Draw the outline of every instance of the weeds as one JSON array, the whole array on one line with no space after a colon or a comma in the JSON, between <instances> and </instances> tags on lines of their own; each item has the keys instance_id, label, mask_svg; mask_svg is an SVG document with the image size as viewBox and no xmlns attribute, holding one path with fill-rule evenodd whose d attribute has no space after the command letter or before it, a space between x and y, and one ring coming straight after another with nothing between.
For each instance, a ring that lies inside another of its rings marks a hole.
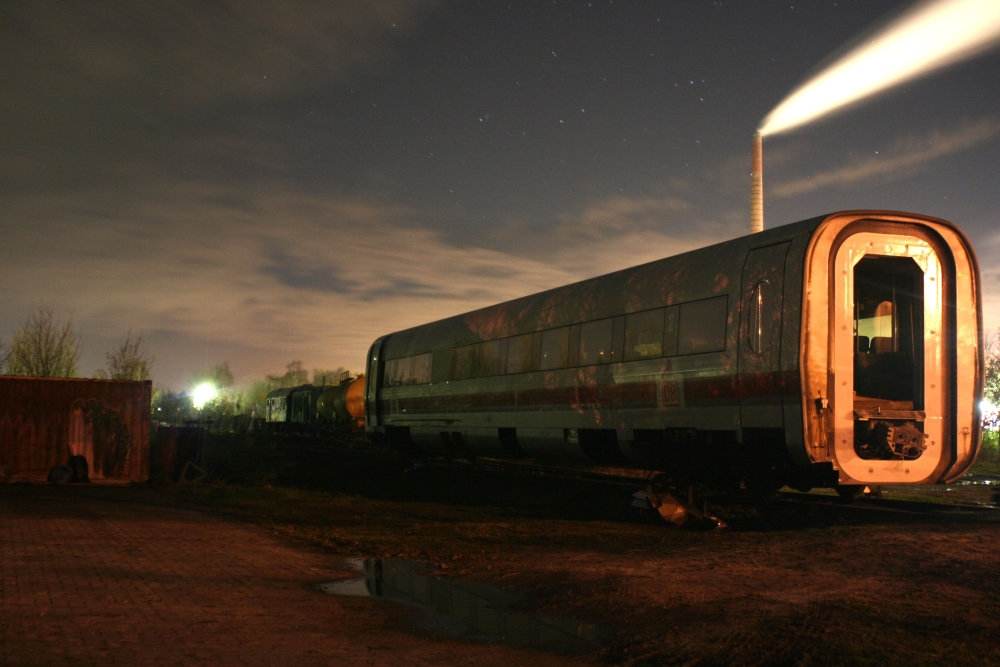
<instances>
[{"instance_id":1,"label":"weeds","mask_svg":"<svg viewBox=\"0 0 1000 667\"><path fill-rule=\"evenodd\" d=\"M996 430L989 430L983 429L982 442L980 455L978 459L978 463L993 464L1000 464L1000 433Z\"/></svg>"}]
</instances>

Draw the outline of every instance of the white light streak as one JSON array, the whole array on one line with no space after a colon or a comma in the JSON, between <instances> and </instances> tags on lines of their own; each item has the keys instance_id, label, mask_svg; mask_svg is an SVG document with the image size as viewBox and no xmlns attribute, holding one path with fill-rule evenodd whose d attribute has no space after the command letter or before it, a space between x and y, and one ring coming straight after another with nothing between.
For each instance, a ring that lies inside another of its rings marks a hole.
<instances>
[{"instance_id":1,"label":"white light streak","mask_svg":"<svg viewBox=\"0 0 1000 667\"><path fill-rule=\"evenodd\" d=\"M792 93L763 120L758 132L765 136L786 132L874 94L983 52L1000 40L1000 0L928 0L920 3L861 45L844 55Z\"/></svg>"}]
</instances>

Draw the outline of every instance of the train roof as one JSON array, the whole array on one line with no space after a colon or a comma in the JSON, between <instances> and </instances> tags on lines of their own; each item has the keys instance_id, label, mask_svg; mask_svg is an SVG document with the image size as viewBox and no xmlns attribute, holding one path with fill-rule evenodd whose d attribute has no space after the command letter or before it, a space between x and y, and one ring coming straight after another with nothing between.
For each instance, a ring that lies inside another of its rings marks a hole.
<instances>
[{"instance_id":1,"label":"train roof","mask_svg":"<svg viewBox=\"0 0 1000 667\"><path fill-rule=\"evenodd\" d=\"M292 392L294 388L281 388L272 391L267 394L266 398L270 399L288 395Z\"/></svg>"},{"instance_id":2,"label":"train roof","mask_svg":"<svg viewBox=\"0 0 1000 667\"><path fill-rule=\"evenodd\" d=\"M393 358L436 347L430 340L451 339L449 345L478 342L557 326L609 316L612 310L621 313L622 309L615 305L603 313L599 303L609 297L621 299L626 291L632 296L624 312L633 312L712 296L720 291L700 293L696 286L707 284L718 287L713 275L732 266L731 261L751 247L763 246L800 238L803 252L815 229L830 216L825 215L770 229L587 279L392 333L385 337L384 358ZM651 285L666 270L676 277L671 285Z\"/></svg>"},{"instance_id":3,"label":"train roof","mask_svg":"<svg viewBox=\"0 0 1000 667\"><path fill-rule=\"evenodd\" d=\"M965 237L952 223L927 216L890 211L865 210L837 212L770 228L757 234L749 234L715 244L507 301L396 332L383 337L382 357L390 359L435 349L489 340L627 313L717 296L736 288L732 280L732 266L741 265L748 249L790 241L788 262L804 262L807 248L815 232L827 222L846 216L864 215L915 218L946 225Z\"/></svg>"},{"instance_id":4,"label":"train roof","mask_svg":"<svg viewBox=\"0 0 1000 667\"><path fill-rule=\"evenodd\" d=\"M312 384L305 384L294 387L288 388L282 388L274 390L268 393L266 398L273 398L290 395L294 393L298 393L308 391L319 392L338 385L326 385L316 386Z\"/></svg>"}]
</instances>

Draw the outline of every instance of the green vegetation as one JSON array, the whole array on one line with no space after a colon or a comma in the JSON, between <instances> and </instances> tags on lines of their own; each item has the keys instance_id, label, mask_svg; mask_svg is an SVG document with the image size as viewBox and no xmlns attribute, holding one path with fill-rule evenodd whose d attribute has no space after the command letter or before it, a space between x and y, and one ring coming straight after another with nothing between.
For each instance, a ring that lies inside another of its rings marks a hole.
<instances>
[{"instance_id":1,"label":"green vegetation","mask_svg":"<svg viewBox=\"0 0 1000 667\"><path fill-rule=\"evenodd\" d=\"M192 378L191 384L196 385L204 382L208 382L218 389L228 389L234 386L235 381L228 361L224 361L209 369L207 369L194 374Z\"/></svg>"},{"instance_id":2,"label":"green vegetation","mask_svg":"<svg viewBox=\"0 0 1000 667\"><path fill-rule=\"evenodd\" d=\"M133 337L133 331L129 329L127 336L117 347L106 353L106 367L95 372L95 378L104 379L140 381L149 380L154 360L144 345L142 331Z\"/></svg>"},{"instance_id":3,"label":"green vegetation","mask_svg":"<svg viewBox=\"0 0 1000 667\"><path fill-rule=\"evenodd\" d=\"M177 391L159 386L154 389L151 404L152 417L155 421L169 425L182 425L186 422L201 422L217 432L233 432L241 429L245 432L246 420L253 410L247 399L248 392L242 388L235 386L235 380L228 361L224 361L210 368L202 370L192 375L188 385L194 387L204 383L210 384L216 391L215 396L199 409L195 408L190 391Z\"/></svg>"},{"instance_id":4,"label":"green vegetation","mask_svg":"<svg viewBox=\"0 0 1000 667\"><path fill-rule=\"evenodd\" d=\"M62 321L56 317L53 310L43 305L28 316L14 333L9 346L0 340L0 373L12 375L40 377L76 377L81 345L81 337L78 331L74 328L72 318Z\"/></svg>"},{"instance_id":5,"label":"green vegetation","mask_svg":"<svg viewBox=\"0 0 1000 667\"><path fill-rule=\"evenodd\" d=\"M1000 415L998 411L1000 404L1000 328L988 337L984 347L985 370L984 375L984 396L982 449L979 459L980 464L1000 464Z\"/></svg>"},{"instance_id":6,"label":"green vegetation","mask_svg":"<svg viewBox=\"0 0 1000 667\"><path fill-rule=\"evenodd\" d=\"M300 361L293 361L287 365L285 373L278 375L267 375L264 380L237 387L228 360L213 367L194 374L188 384L192 387L208 382L217 390L216 395L199 410L194 408L190 394L160 387L154 390L152 405L153 419L165 424L181 425L186 422L199 421L207 425L213 433L245 433L251 419L261 419L266 412L266 396L275 389L296 387L309 382L309 372ZM335 369L314 368L312 372L312 384L317 385L336 384L345 368L339 367Z\"/></svg>"},{"instance_id":7,"label":"green vegetation","mask_svg":"<svg viewBox=\"0 0 1000 667\"><path fill-rule=\"evenodd\" d=\"M982 450L976 466L977 470L984 466L1000 467L1000 437L1000 433L996 430L989 430L984 426L982 437Z\"/></svg>"},{"instance_id":8,"label":"green vegetation","mask_svg":"<svg viewBox=\"0 0 1000 667\"><path fill-rule=\"evenodd\" d=\"M13 334L9 344L0 338L0 375L73 378L78 376L78 366L82 344L82 335L74 326L72 316L64 321L57 316L52 308L42 305L29 314ZM154 360L144 345L142 331L135 335L130 328L125 339L107 353L105 366L96 370L93 376L98 379L127 380L140 381L149 379Z\"/></svg>"}]
</instances>

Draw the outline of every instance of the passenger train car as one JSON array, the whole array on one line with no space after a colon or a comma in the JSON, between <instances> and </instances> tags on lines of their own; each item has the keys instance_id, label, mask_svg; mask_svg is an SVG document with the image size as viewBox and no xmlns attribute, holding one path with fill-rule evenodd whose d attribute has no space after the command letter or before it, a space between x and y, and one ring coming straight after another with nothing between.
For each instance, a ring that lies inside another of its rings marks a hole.
<instances>
[{"instance_id":1,"label":"passenger train car","mask_svg":"<svg viewBox=\"0 0 1000 667\"><path fill-rule=\"evenodd\" d=\"M387 335L375 340L367 356L364 395L364 420L371 437L429 454L457 456L530 457L541 461L640 467L663 471L678 483L816 486L944 483L957 479L974 463L979 447L983 374L980 275L974 251L964 234L950 222L919 215L879 211L847 211L799 222Z\"/></svg>"}]
</instances>

